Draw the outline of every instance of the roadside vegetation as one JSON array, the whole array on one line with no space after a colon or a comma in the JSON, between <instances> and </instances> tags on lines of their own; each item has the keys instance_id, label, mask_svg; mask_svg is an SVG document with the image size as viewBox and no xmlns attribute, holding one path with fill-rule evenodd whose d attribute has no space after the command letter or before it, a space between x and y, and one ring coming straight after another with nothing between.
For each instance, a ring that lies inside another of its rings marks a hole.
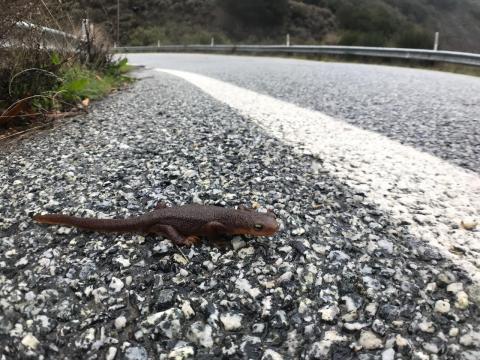
<instances>
[{"instance_id":1,"label":"roadside vegetation","mask_svg":"<svg viewBox=\"0 0 480 360\"><path fill-rule=\"evenodd\" d=\"M285 35L289 32L292 44L331 44L420 48L433 48L435 31L440 31L440 50L480 52L480 4L479 0L241 0L118 0L120 7L119 45L144 45L193 43L208 44L213 35L217 44L226 43L276 44L285 42ZM117 0L65 0L75 14L84 14L88 8L88 16L96 23L100 23L117 37Z\"/></svg>"},{"instance_id":2,"label":"roadside vegetation","mask_svg":"<svg viewBox=\"0 0 480 360\"><path fill-rule=\"evenodd\" d=\"M85 31L81 35L81 23L73 21L69 14L59 2L12 0L0 22L0 140L14 132L30 127L48 123L53 119L74 115L87 110L91 100L96 100L131 81L126 75L129 69L126 60L115 60L109 51L111 41L100 28L85 27ZM43 31L41 26L56 29L74 35L74 37L50 36ZM83 36L83 41L78 40Z\"/></svg>"}]
</instances>

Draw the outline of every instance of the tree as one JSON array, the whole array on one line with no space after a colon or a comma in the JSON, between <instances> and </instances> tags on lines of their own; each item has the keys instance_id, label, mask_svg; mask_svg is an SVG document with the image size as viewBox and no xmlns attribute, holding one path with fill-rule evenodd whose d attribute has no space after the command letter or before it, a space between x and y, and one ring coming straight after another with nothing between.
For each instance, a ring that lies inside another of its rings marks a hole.
<instances>
[{"instance_id":1,"label":"tree","mask_svg":"<svg viewBox=\"0 0 480 360\"><path fill-rule=\"evenodd\" d=\"M284 24L288 11L288 0L219 0L219 5L231 18L239 21L245 25L250 26L263 28L275 26L280 26Z\"/></svg>"}]
</instances>

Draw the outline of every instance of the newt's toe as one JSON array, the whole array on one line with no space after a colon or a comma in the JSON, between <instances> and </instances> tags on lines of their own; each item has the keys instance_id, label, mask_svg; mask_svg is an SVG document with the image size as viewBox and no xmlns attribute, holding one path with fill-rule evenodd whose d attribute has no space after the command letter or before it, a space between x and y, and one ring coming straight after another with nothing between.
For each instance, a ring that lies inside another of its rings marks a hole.
<instances>
[{"instance_id":1,"label":"newt's toe","mask_svg":"<svg viewBox=\"0 0 480 360\"><path fill-rule=\"evenodd\" d=\"M200 241L200 237L196 236L190 236L186 238L185 237L184 244L186 246L192 246L198 244Z\"/></svg>"}]
</instances>

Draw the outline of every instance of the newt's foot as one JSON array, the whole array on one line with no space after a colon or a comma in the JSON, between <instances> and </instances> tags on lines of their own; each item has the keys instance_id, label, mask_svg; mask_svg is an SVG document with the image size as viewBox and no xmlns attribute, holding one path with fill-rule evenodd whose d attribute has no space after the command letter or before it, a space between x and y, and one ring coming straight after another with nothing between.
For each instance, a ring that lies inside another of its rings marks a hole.
<instances>
[{"instance_id":1,"label":"newt's foot","mask_svg":"<svg viewBox=\"0 0 480 360\"><path fill-rule=\"evenodd\" d=\"M200 237L196 236L188 236L182 241L181 245L186 246L192 246L198 244L200 241L201 240Z\"/></svg>"},{"instance_id":2,"label":"newt's foot","mask_svg":"<svg viewBox=\"0 0 480 360\"><path fill-rule=\"evenodd\" d=\"M156 205L155 210L157 210L167 208L167 204L165 202L161 201Z\"/></svg>"}]
</instances>

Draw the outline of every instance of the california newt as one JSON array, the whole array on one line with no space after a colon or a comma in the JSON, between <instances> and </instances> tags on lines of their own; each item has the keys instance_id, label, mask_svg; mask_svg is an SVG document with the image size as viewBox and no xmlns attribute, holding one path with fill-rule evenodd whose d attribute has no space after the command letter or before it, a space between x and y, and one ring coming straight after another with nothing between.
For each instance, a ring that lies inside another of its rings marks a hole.
<instances>
[{"instance_id":1,"label":"california newt","mask_svg":"<svg viewBox=\"0 0 480 360\"><path fill-rule=\"evenodd\" d=\"M140 216L123 219L105 219L83 218L59 214L39 215L34 216L34 220L40 223L66 225L88 230L103 232L133 232L145 234L157 234L172 240L175 244L189 246L198 242L200 236L215 238L225 235L240 235L269 236L278 231L279 226L273 213L260 213L242 207L238 209L199 205L194 204L175 207L167 207L162 203L153 211Z\"/></svg>"}]
</instances>

